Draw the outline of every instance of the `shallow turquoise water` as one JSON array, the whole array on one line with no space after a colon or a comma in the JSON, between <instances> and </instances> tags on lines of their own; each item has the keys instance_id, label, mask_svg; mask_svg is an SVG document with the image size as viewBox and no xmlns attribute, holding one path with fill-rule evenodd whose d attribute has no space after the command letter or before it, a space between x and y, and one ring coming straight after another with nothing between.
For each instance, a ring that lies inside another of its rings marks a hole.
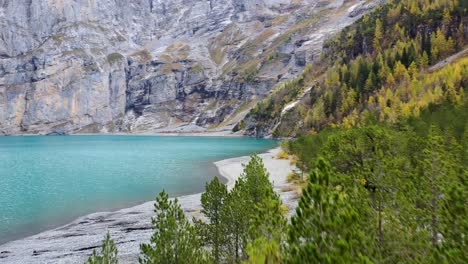
<instances>
[{"instance_id":1,"label":"shallow turquoise water","mask_svg":"<svg viewBox=\"0 0 468 264\"><path fill-rule=\"evenodd\" d=\"M155 195L164 188L171 195L176 195L199 192L203 190L205 182L210 180L218 173L212 162L216 160L262 152L277 145L277 141L250 138L194 137L132 136L116 136L100 135L98 136L46 136L0 137L0 244L64 224L80 216L97 211L112 210L138 204L142 202L154 199Z\"/></svg>"}]
</instances>

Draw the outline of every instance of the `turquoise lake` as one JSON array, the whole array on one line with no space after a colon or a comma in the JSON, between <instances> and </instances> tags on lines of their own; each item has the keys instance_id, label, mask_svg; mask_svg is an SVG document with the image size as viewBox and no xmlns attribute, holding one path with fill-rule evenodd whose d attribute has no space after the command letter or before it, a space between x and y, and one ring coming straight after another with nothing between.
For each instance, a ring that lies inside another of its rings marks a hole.
<instances>
[{"instance_id":1,"label":"turquoise lake","mask_svg":"<svg viewBox=\"0 0 468 264\"><path fill-rule=\"evenodd\" d=\"M114 210L134 205L154 199L157 193L164 189L172 196L199 192L203 191L205 183L217 175L217 169L212 162L223 159L262 152L278 145L277 141L272 140L248 138L137 136L97 135L95 136L34 136L0 137L0 244L30 235L65 224L79 217L93 212Z\"/></svg>"}]
</instances>

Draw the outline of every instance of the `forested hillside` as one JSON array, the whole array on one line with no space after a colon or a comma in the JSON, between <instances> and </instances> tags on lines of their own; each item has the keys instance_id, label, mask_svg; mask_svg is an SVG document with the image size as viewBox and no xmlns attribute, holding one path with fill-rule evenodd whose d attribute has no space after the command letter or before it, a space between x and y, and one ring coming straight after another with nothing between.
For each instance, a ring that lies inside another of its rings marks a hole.
<instances>
[{"instance_id":1,"label":"forested hillside","mask_svg":"<svg viewBox=\"0 0 468 264\"><path fill-rule=\"evenodd\" d=\"M467 1L447 0L434 1L424 0L411 1L405 0L396 0L380 7L362 18L325 43L322 58L314 64L308 66L300 77L290 82L280 85L270 97L259 103L235 129L245 129L247 134L261 136L271 133L275 136L293 136L303 132L318 131L326 127L340 125L348 127L354 126L371 116L381 121L395 122L401 118L416 116L431 103L438 104L446 100L458 105L463 104L467 75L467 23ZM311 88L299 103L288 111L283 111L284 107L309 88ZM459 54L444 64L444 60L458 51ZM440 62L436 67L430 67Z\"/></svg>"},{"instance_id":2,"label":"forested hillside","mask_svg":"<svg viewBox=\"0 0 468 264\"><path fill-rule=\"evenodd\" d=\"M357 254L368 256L373 263L466 263L466 235L468 231L467 193L468 135L468 110L466 106L455 106L449 101L438 106L432 105L422 111L419 118L412 117L394 124L374 123L351 128L331 128L314 135L304 135L288 143L289 151L299 158L301 167L305 170L317 170L315 166L324 162L329 165L330 175L326 193L337 191L345 200L346 207L332 209L326 221L336 222L335 226L323 227L326 231L351 236L342 243L353 247ZM313 217L304 215L303 211L309 210L306 204L300 203L297 218L307 222ZM293 220L294 231L302 237L307 227L295 225ZM296 240L300 245L303 254L307 255L306 247L315 243L308 244ZM341 212L345 215L343 219L335 216ZM341 222L354 215L353 221ZM346 223L346 229L339 229L340 225ZM336 244L332 248L340 246Z\"/></svg>"}]
</instances>

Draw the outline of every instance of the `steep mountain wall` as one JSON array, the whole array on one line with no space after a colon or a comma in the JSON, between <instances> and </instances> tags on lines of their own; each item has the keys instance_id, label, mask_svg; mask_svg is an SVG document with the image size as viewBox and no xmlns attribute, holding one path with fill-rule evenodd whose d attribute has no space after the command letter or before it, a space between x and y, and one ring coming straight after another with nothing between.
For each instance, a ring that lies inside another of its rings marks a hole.
<instances>
[{"instance_id":1,"label":"steep mountain wall","mask_svg":"<svg viewBox=\"0 0 468 264\"><path fill-rule=\"evenodd\" d=\"M294 77L320 52L323 39L356 19L356 4L364 5L360 1L272 0L255 1L247 0L138 0L131 1L115 0L0 0L0 134L96 133L121 132L203 131L209 129L229 129L258 100L264 98L277 83Z\"/></svg>"}]
</instances>

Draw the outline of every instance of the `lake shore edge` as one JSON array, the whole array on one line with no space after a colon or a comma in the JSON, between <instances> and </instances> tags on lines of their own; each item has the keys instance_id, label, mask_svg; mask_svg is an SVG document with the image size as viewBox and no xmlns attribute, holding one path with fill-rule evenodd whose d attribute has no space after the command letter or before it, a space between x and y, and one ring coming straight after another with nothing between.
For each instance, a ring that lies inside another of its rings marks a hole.
<instances>
[{"instance_id":1,"label":"lake shore edge","mask_svg":"<svg viewBox=\"0 0 468 264\"><path fill-rule=\"evenodd\" d=\"M86 215L75 220L63 226L21 239L8 242L0 246L0 261L11 263L83 263L95 248L99 248L104 235L109 231L117 245L119 252L119 258L122 263L132 263L137 261L139 252L139 244L149 242L152 232L151 218L154 214L154 201L149 201L142 204L112 212L99 212ZM297 203L297 194L286 180L287 176L295 167L287 160L276 159L277 154L281 151L279 146L259 155L264 161L265 166L270 173L270 179L273 183L275 188L280 194L284 204L292 211ZM214 162L220 176L226 179L228 188L232 188L243 169L242 164L247 163L249 159L248 155ZM197 193L176 197L185 213L190 218L201 216L201 193Z\"/></svg>"}]
</instances>

